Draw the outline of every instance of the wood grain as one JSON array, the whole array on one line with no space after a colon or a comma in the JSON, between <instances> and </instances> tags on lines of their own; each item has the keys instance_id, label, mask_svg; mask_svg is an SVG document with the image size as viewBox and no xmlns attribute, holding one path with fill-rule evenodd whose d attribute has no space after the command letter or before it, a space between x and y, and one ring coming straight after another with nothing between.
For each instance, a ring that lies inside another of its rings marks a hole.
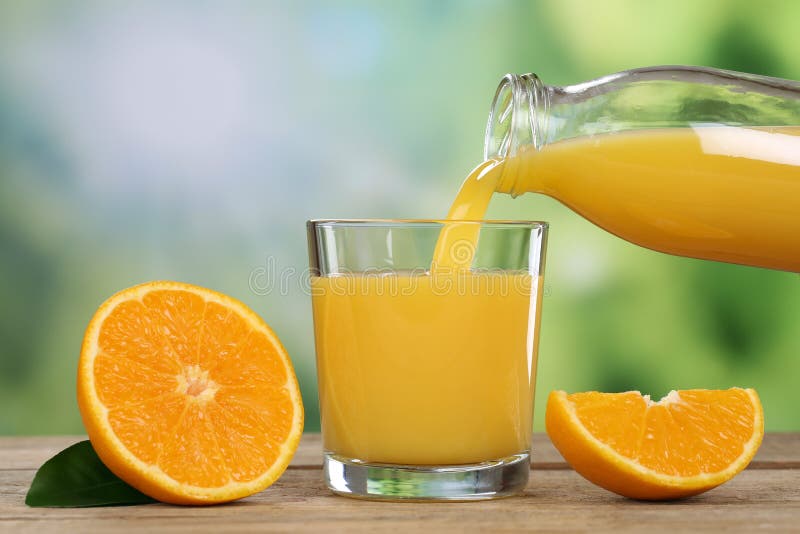
<instances>
[{"instance_id":1,"label":"wood grain","mask_svg":"<svg viewBox=\"0 0 800 534\"><path fill-rule=\"evenodd\" d=\"M800 532L800 434L769 434L751 467L727 484L698 497L671 503L643 503L620 498L588 483L567 467L543 434L535 437L534 470L526 492L520 496L497 501L473 503L382 503L354 500L332 495L324 487L320 470L321 444L318 434L305 435L294 461L282 478L267 491L235 503L207 508L189 508L166 505L77 509L32 509L22 503L36 467L60 449L83 438L79 436L23 438L0 438L0 532L154 532L345 531L349 532L416 531L480 531L503 532L539 530L552 531L699 531L751 531Z\"/></svg>"},{"instance_id":2,"label":"wood grain","mask_svg":"<svg viewBox=\"0 0 800 534\"><path fill-rule=\"evenodd\" d=\"M85 440L87 436L0 437L0 470L15 469L36 469L46 460L61 450L78 441ZM771 433L766 435L763 443L749 469L800 469L800 433ZM544 433L536 433L533 439L533 469L569 469L569 467ZM299 448L291 463L291 467L322 466L322 445L320 433L306 433L303 437Z\"/></svg>"}]
</instances>

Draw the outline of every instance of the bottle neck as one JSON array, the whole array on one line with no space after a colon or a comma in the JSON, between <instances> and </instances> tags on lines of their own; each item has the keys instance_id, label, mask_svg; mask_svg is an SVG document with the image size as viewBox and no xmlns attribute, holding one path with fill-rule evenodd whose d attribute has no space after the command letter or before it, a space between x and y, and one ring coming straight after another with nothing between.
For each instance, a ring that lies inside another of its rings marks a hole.
<instances>
[{"instance_id":1,"label":"bottle neck","mask_svg":"<svg viewBox=\"0 0 800 534\"><path fill-rule=\"evenodd\" d=\"M547 141L546 135L549 116L550 104L552 90L533 73L520 75L508 73L501 81L496 91L491 107L485 134L484 159L507 159L505 168L497 190L514 194L513 183L515 174L513 158L524 148L540 149Z\"/></svg>"}]
</instances>

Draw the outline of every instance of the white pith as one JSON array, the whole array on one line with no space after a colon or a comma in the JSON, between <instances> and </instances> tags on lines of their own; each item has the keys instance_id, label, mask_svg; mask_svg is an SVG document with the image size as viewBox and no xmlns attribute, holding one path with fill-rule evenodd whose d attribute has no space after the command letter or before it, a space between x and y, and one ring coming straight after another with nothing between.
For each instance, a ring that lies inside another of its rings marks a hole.
<instances>
[{"instance_id":1,"label":"white pith","mask_svg":"<svg viewBox=\"0 0 800 534\"><path fill-rule=\"evenodd\" d=\"M679 392L675 390L671 390L668 394L664 396L658 401L652 401L652 400L650 395L642 395L640 392L636 391L636 393L639 393L645 401L648 408L659 405L662 406L667 406L671 404L677 404L683 402L680 397Z\"/></svg>"}]
</instances>

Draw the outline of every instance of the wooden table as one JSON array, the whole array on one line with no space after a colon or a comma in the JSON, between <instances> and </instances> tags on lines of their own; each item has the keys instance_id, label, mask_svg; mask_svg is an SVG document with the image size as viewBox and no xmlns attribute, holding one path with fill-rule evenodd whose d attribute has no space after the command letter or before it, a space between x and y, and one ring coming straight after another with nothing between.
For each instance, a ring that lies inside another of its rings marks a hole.
<instances>
[{"instance_id":1,"label":"wooden table","mask_svg":"<svg viewBox=\"0 0 800 534\"><path fill-rule=\"evenodd\" d=\"M239 502L211 507L182 507L159 504L130 507L67 509L27 508L23 499L37 467L62 448L83 438L79 436L65 437L0 438L0 532L81 532L100 531L123 532L141 531L158 532L308 531L484 531L497 532L541 530L552 531L649 531L712 530L800 532L800 434L768 434L759 452L747 470L727 484L705 494L682 501L666 503L646 503L624 499L592 485L568 468L545 435L536 435L534 442L534 465L530 483L524 495L501 500L471 503L386 503L362 501L331 495L323 485L321 469L321 444L319 434L306 434L292 463L281 479L268 490Z\"/></svg>"}]
</instances>

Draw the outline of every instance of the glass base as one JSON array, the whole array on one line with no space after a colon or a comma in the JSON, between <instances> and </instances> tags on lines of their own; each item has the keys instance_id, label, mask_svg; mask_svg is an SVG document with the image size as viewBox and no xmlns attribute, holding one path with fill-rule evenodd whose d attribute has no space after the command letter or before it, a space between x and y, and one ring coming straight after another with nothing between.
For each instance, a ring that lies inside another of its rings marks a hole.
<instances>
[{"instance_id":1,"label":"glass base","mask_svg":"<svg viewBox=\"0 0 800 534\"><path fill-rule=\"evenodd\" d=\"M530 470L529 453L523 453L500 459L473 464L445 466L421 466L369 463L325 452L323 465L325 480L328 487L337 494L358 498L400 501L466 501L492 499L510 496L521 492L526 487Z\"/></svg>"}]
</instances>

